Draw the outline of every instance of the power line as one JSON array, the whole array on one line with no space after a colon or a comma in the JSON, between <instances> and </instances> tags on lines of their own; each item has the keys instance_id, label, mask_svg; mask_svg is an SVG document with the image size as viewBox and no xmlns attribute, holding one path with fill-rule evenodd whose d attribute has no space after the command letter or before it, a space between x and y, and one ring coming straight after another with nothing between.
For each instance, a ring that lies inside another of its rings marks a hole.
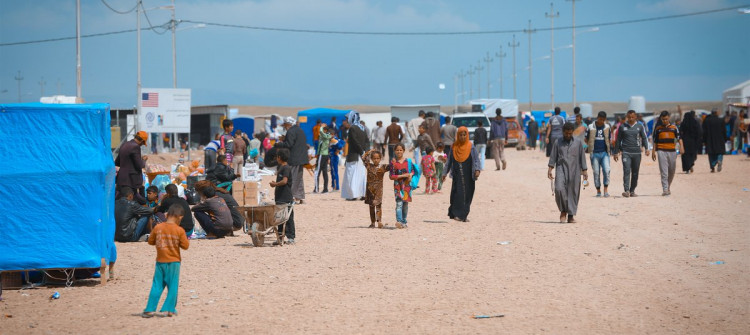
<instances>
[{"instance_id":1,"label":"power line","mask_svg":"<svg viewBox=\"0 0 750 335\"><path fill-rule=\"evenodd\" d=\"M180 22L186 22L221 27L297 33L335 34L344 35L374 35L419 36L439 36L462 35L487 35L500 34L523 33L524 29L495 30L487 31L463 32L389 32L339 31L283 28L239 25L190 20L180 20ZM735 10L750 6L750 3L738 6L681 14L672 15L649 18L628 20L600 23L595 23L583 25L576 25L576 28L584 28L619 25L665 20L710 14L727 11ZM0 47L19 45L43 43L75 39L75 37L62 37L49 39L4 43L0 43ZM83 38L112 35L133 32L137 29L128 29L119 31L82 35L80 36ZM152 30L158 33L155 29L159 28L166 29L161 34L165 33L169 22L159 26L154 26L149 23L150 28L142 28L145 30ZM560 27L555 27L556 30L568 30L573 29L573 26L564 26ZM539 31L549 31L554 28L549 27L547 28L534 28Z\"/></svg>"},{"instance_id":2,"label":"power line","mask_svg":"<svg viewBox=\"0 0 750 335\"><path fill-rule=\"evenodd\" d=\"M146 19L147 22L151 30L157 34L161 35L165 33L168 29L166 28L166 24L159 26L157 26L163 29L160 33L152 24L147 14L147 12L143 6L141 1L139 1L138 4L141 8L141 11ZM170 25L171 23L171 19L169 23Z\"/></svg>"},{"instance_id":3,"label":"power line","mask_svg":"<svg viewBox=\"0 0 750 335\"><path fill-rule=\"evenodd\" d=\"M102 3L107 7L114 12L118 14L128 14L132 12L137 8L138 4L138 2L134 7L127 11L119 11L115 9L111 6L104 0L101 0Z\"/></svg>"}]
</instances>

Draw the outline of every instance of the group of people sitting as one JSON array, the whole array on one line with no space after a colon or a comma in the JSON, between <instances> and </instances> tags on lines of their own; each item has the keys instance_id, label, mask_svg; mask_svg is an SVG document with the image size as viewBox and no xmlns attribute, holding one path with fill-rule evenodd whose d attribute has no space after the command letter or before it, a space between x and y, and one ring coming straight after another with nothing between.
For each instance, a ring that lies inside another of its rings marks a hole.
<instances>
[{"instance_id":1,"label":"group of people sitting","mask_svg":"<svg viewBox=\"0 0 750 335\"><path fill-rule=\"evenodd\" d=\"M201 197L201 202L191 208L185 198L179 196L176 185L170 184L165 187L165 192L160 199L159 194L159 189L154 186L147 188L147 204L141 205L134 200L134 191L129 187L122 187L119 191L119 197L115 203L115 217L116 225L115 240L121 242L145 241L152 230L158 224L166 221L166 213L172 205L176 204L183 208L186 214L182 217L180 225L185 231L188 238L194 235L194 217L205 232L207 238L221 238L228 235L233 235L233 231L238 230L243 226L245 219L238 209L239 205L230 192L223 188L217 187L215 183L207 180L197 182L194 187Z\"/></svg>"}]
</instances>

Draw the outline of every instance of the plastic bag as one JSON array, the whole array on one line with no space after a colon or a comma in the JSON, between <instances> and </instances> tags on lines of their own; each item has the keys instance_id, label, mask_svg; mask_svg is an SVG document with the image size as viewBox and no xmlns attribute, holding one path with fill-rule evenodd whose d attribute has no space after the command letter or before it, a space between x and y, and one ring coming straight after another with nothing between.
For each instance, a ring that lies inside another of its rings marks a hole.
<instances>
[{"instance_id":1,"label":"plastic bag","mask_svg":"<svg viewBox=\"0 0 750 335\"><path fill-rule=\"evenodd\" d=\"M184 192L187 201L189 205L194 205L200 202L201 198L197 191L192 187L188 187Z\"/></svg>"},{"instance_id":2,"label":"plastic bag","mask_svg":"<svg viewBox=\"0 0 750 335\"><path fill-rule=\"evenodd\" d=\"M170 176L165 174L160 174L155 177L151 183L151 185L156 186L159 190L161 192L165 192L165 186L171 183Z\"/></svg>"}]
</instances>

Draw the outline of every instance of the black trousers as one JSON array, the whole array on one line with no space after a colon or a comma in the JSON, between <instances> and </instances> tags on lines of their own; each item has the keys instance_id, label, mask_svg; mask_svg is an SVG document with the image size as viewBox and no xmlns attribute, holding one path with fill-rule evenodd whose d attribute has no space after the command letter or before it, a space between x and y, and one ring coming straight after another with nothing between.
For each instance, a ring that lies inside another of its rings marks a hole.
<instances>
[{"instance_id":1,"label":"black trousers","mask_svg":"<svg viewBox=\"0 0 750 335\"><path fill-rule=\"evenodd\" d=\"M622 152L623 176L623 183L625 192L634 192L637 186L639 174L639 170L642 156L641 153L632 153Z\"/></svg>"},{"instance_id":2,"label":"black trousers","mask_svg":"<svg viewBox=\"0 0 750 335\"><path fill-rule=\"evenodd\" d=\"M314 185L314 192L320 192L319 181L321 174L322 174L324 180L323 187L323 192L328 192L328 183L329 179L328 175L329 159L329 155L319 155L314 176L315 180Z\"/></svg>"},{"instance_id":3,"label":"black trousers","mask_svg":"<svg viewBox=\"0 0 750 335\"><path fill-rule=\"evenodd\" d=\"M286 238L289 239L293 239L296 237L295 230L294 215L294 211L292 210L290 214L289 218L285 225L282 225L278 228L284 230ZM277 205L285 205L288 203L280 202L276 202Z\"/></svg>"}]
</instances>

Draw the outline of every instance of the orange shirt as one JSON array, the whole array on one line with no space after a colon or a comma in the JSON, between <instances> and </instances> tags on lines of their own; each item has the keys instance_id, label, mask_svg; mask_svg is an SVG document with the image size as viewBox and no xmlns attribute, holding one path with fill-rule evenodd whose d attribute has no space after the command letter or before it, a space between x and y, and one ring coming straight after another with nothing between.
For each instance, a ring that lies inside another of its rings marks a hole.
<instances>
[{"instance_id":1,"label":"orange shirt","mask_svg":"<svg viewBox=\"0 0 750 335\"><path fill-rule=\"evenodd\" d=\"M321 126L322 125L316 124L313 128L313 139L314 141L318 141L319 139L319 130Z\"/></svg>"},{"instance_id":2,"label":"orange shirt","mask_svg":"<svg viewBox=\"0 0 750 335\"><path fill-rule=\"evenodd\" d=\"M165 222L156 225L149 236L148 243L151 245L155 245L157 250L157 256L156 261L162 263L181 262L180 248L187 250L189 246L189 242L186 236L184 229L175 223Z\"/></svg>"}]
</instances>

